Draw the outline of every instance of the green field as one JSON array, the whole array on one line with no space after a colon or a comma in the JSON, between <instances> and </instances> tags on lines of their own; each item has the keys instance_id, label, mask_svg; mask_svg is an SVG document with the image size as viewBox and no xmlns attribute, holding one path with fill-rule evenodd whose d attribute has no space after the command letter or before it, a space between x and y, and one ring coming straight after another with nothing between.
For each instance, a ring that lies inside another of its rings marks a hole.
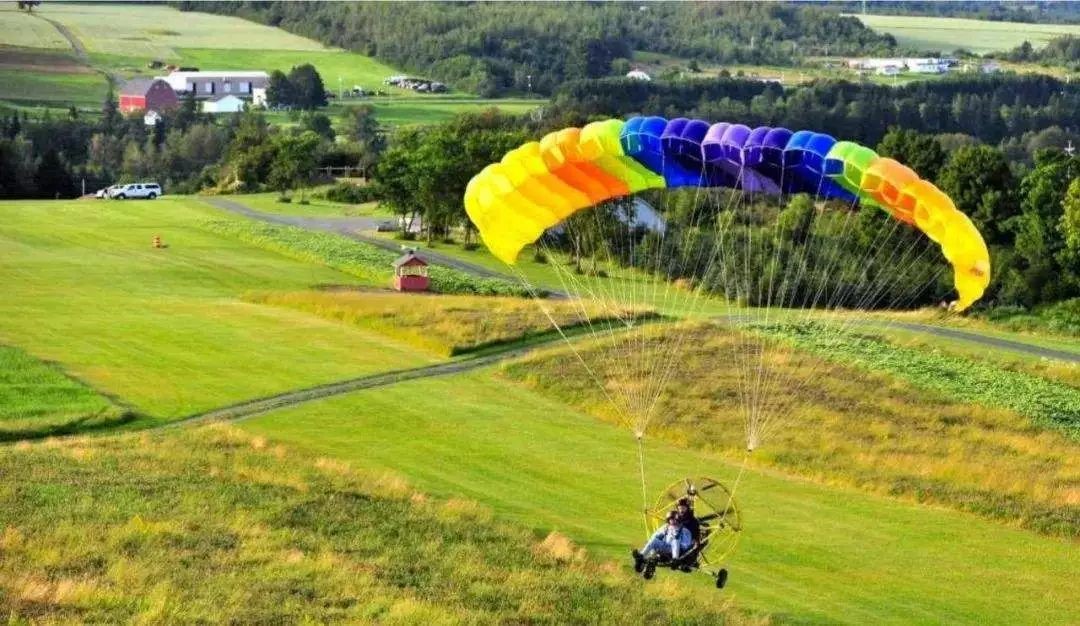
<instances>
[{"instance_id":1,"label":"green field","mask_svg":"<svg viewBox=\"0 0 1080 626\"><path fill-rule=\"evenodd\" d=\"M93 106L100 107L108 92L108 83L104 76L93 72L65 73L48 73L25 69L8 69L0 68L0 100L57 104L74 104L80 106Z\"/></svg>"},{"instance_id":2,"label":"green field","mask_svg":"<svg viewBox=\"0 0 1080 626\"><path fill-rule=\"evenodd\" d=\"M204 225L222 215L193 199L174 199L104 203L89 201L4 203L0 212L0 284L6 285L0 305L0 342L19 347L34 356L60 363L71 373L96 388L123 399L148 419L170 419L245 399L364 374L431 362L429 357L386 337L278 307L258 306L242 299L251 290L298 290L321 284L365 284L354 277L319 265L300 263L208 230ZM158 233L169 247L160 250L152 248L149 241Z\"/></svg>"},{"instance_id":3,"label":"green field","mask_svg":"<svg viewBox=\"0 0 1080 626\"><path fill-rule=\"evenodd\" d=\"M35 14L63 24L82 42L88 52L173 61L180 59L177 47L198 48L251 49L293 51L319 51L327 49L317 42L273 28L238 18L195 12L182 12L170 7L159 5L140 6L136 9L122 4L45 3L35 10Z\"/></svg>"},{"instance_id":4,"label":"green field","mask_svg":"<svg viewBox=\"0 0 1080 626\"><path fill-rule=\"evenodd\" d=\"M1038 24L935 17L878 15L859 14L855 16L867 26L877 31L893 35L901 47L919 51L936 51L946 54L961 48L979 54L1009 50L1027 41L1037 48L1043 46L1049 39L1067 34L1080 35L1080 25L1062 24Z\"/></svg>"},{"instance_id":5,"label":"green field","mask_svg":"<svg viewBox=\"0 0 1080 626\"><path fill-rule=\"evenodd\" d=\"M965 515L814 484L766 472L749 471L737 492L747 524L743 541L728 565L733 574L728 591L739 605L759 609L796 623L1070 623L1075 616L1067 600L1071 596L1072 543L1038 536ZM555 529L582 543L591 553L604 558L624 558L628 547L641 539L640 498L635 449L630 432L601 423L544 396L492 379L491 372L414 382L275 413L245 423L245 429L365 468L400 472L420 488L437 495L467 497L491 506L500 517L534 529ZM652 491L682 476L704 473L731 482L739 469L723 457L653 443L647 460ZM658 576L701 588L699 594L713 594L708 579L661 572ZM387 427L387 415L394 415L393 426Z\"/></svg>"},{"instance_id":6,"label":"green field","mask_svg":"<svg viewBox=\"0 0 1080 626\"><path fill-rule=\"evenodd\" d=\"M12 46L62 50L71 48L68 41L50 24L44 20L17 9L15 2L5 2L0 7L0 46Z\"/></svg>"}]
</instances>

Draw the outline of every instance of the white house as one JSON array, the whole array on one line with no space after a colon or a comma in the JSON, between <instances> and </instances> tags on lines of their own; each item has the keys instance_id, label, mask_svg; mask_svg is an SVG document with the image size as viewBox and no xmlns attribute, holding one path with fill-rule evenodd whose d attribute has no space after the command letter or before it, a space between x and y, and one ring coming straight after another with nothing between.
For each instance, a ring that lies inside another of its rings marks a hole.
<instances>
[{"instance_id":1,"label":"white house","mask_svg":"<svg viewBox=\"0 0 1080 626\"><path fill-rule=\"evenodd\" d=\"M626 78L638 80L651 81L651 77L645 72L637 69L634 69L626 74Z\"/></svg>"},{"instance_id":2,"label":"white house","mask_svg":"<svg viewBox=\"0 0 1080 626\"><path fill-rule=\"evenodd\" d=\"M265 89L269 82L269 75L262 71L173 71L168 76L158 77L167 82L179 94L194 92L196 98L203 99L212 99L228 95L234 95L243 98L252 98L255 89Z\"/></svg>"},{"instance_id":3,"label":"white house","mask_svg":"<svg viewBox=\"0 0 1080 626\"><path fill-rule=\"evenodd\" d=\"M213 100L207 100L202 103L202 111L206 113L233 113L242 111L245 106L245 101L236 96L232 95L226 95Z\"/></svg>"},{"instance_id":4,"label":"white house","mask_svg":"<svg viewBox=\"0 0 1080 626\"><path fill-rule=\"evenodd\" d=\"M252 92L252 104L257 107L268 107L267 95L267 91L265 87L261 88L254 88Z\"/></svg>"},{"instance_id":5,"label":"white house","mask_svg":"<svg viewBox=\"0 0 1080 626\"><path fill-rule=\"evenodd\" d=\"M164 118L158 111L154 110L148 110L144 116L144 126L154 126Z\"/></svg>"}]
</instances>

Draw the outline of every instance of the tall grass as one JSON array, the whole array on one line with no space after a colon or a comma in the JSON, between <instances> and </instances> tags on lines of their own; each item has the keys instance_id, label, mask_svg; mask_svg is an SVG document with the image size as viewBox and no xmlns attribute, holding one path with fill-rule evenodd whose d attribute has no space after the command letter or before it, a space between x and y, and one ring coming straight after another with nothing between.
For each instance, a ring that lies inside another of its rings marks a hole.
<instances>
[{"instance_id":1,"label":"tall grass","mask_svg":"<svg viewBox=\"0 0 1080 626\"><path fill-rule=\"evenodd\" d=\"M115 425L133 418L132 414L79 381L67 376L57 367L41 362L22 351L8 346L0 346L0 441L40 437Z\"/></svg>"},{"instance_id":2,"label":"tall grass","mask_svg":"<svg viewBox=\"0 0 1080 626\"><path fill-rule=\"evenodd\" d=\"M775 412L769 436L750 457L751 463L772 466L829 483L838 483L968 511L1048 534L1072 537L1080 536L1080 455L1076 441L1005 406L1006 395L1027 399L1034 411L1047 407L1027 396L1045 388L1037 380L1029 387L1009 384L1012 372L999 372L1001 389L989 393L1000 402L976 404L982 386L961 378L986 373L987 366L940 355L914 353L898 359L888 346L858 339L824 358L811 349L791 347L790 340L701 325L657 329L656 342L670 341L668 333L685 332L684 352L660 398L648 434L689 446L741 456L746 444L743 368L746 358L759 359L766 344L764 365L774 378L766 400ZM605 389L601 390L567 350L539 354L504 367L501 375L557 397L615 423L620 418L607 399L648 374L649 363L620 362L619 346L598 343L578 350ZM941 380L933 390L922 389L913 381ZM969 390L952 388L945 383L977 385ZM866 358L859 355L867 344L877 349ZM959 391L963 397L952 397L948 391Z\"/></svg>"},{"instance_id":3,"label":"tall grass","mask_svg":"<svg viewBox=\"0 0 1080 626\"><path fill-rule=\"evenodd\" d=\"M356 472L345 462L301 456L265 440L222 426L152 436L145 434L0 448L0 475L20 477L0 484L0 612L13 622L128 623L370 623L407 624L678 623L687 624L746 623L746 618L709 597L699 598L677 588L645 589L623 568L592 561L563 537L537 535L493 520L490 511L470 501L431 499L394 476Z\"/></svg>"},{"instance_id":4,"label":"tall grass","mask_svg":"<svg viewBox=\"0 0 1080 626\"><path fill-rule=\"evenodd\" d=\"M213 220L205 223L207 229L217 234L229 236L254 246L281 254L294 259L321 264L354 276L371 285L389 286L392 276L391 264L398 257L394 253L335 234L313 232L302 228L276 225L252 221ZM429 270L432 290L442 293L484 295L524 296L528 293L524 287L508 280L476 277L458 270L433 265Z\"/></svg>"},{"instance_id":5,"label":"tall grass","mask_svg":"<svg viewBox=\"0 0 1080 626\"><path fill-rule=\"evenodd\" d=\"M454 356L504 344L555 333L548 315L529 299L450 295L428 296L383 292L334 290L247 294L246 299L255 303L287 307L326 318L345 322L399 339L442 356ZM565 331L584 324L586 319L597 323L608 312L594 306L571 302L551 301L545 305L546 311Z\"/></svg>"}]
</instances>

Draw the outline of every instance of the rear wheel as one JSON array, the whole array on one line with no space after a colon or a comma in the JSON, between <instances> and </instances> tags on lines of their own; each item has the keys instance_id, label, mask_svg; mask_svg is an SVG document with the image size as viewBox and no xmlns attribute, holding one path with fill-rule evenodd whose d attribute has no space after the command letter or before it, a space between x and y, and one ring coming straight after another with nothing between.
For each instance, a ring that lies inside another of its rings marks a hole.
<instances>
[{"instance_id":1,"label":"rear wheel","mask_svg":"<svg viewBox=\"0 0 1080 626\"><path fill-rule=\"evenodd\" d=\"M157 198L157 194L153 192L152 192L148 195L148 199L150 199L152 200Z\"/></svg>"}]
</instances>

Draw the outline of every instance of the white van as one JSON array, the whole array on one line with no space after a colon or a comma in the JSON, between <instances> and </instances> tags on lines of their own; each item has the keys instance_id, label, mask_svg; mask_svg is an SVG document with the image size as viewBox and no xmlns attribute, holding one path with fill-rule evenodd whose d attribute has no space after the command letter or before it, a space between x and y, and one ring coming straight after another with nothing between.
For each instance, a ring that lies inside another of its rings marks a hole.
<instances>
[{"instance_id":1,"label":"white van","mask_svg":"<svg viewBox=\"0 0 1080 626\"><path fill-rule=\"evenodd\" d=\"M134 184L119 185L109 189L109 197L117 199L155 199L163 194L162 190L159 184L155 183L132 183Z\"/></svg>"}]
</instances>

